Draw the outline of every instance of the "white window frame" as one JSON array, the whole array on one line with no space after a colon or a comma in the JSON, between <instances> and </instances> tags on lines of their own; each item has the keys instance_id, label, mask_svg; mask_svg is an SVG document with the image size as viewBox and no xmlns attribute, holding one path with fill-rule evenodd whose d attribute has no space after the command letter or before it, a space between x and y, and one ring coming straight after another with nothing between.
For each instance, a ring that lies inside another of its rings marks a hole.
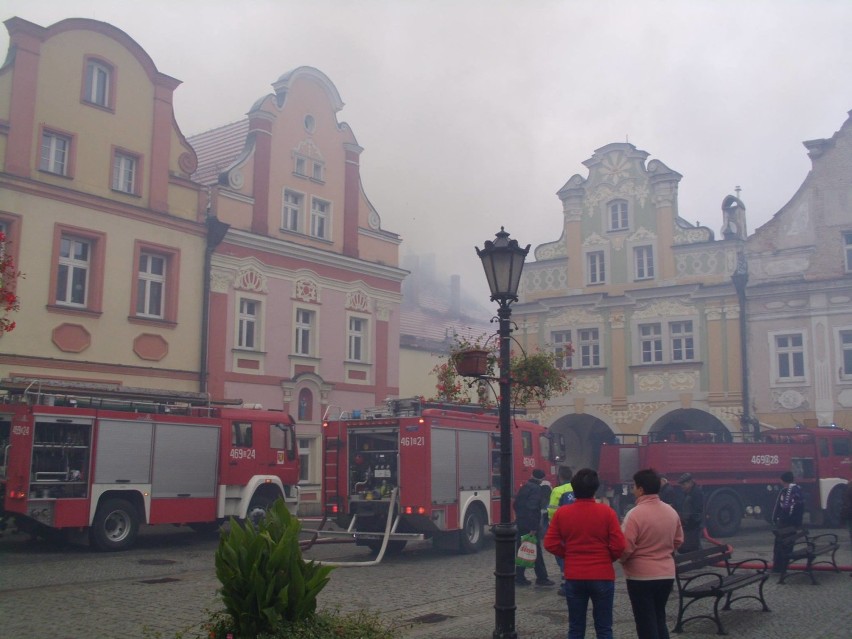
<instances>
[{"instance_id":1,"label":"white window frame","mask_svg":"<svg viewBox=\"0 0 852 639\"><path fill-rule=\"evenodd\" d=\"M848 231L843 233L844 246L845 252L845 269L846 273L852 273L852 231Z\"/></svg>"},{"instance_id":2,"label":"white window frame","mask_svg":"<svg viewBox=\"0 0 852 639\"><path fill-rule=\"evenodd\" d=\"M578 363L580 368L596 368L601 366L600 341L600 329L593 327L577 329L577 344L576 348L579 355Z\"/></svg>"},{"instance_id":3,"label":"white window frame","mask_svg":"<svg viewBox=\"0 0 852 639\"><path fill-rule=\"evenodd\" d=\"M303 156L299 155L294 155L294 174L301 177L308 177L307 172L307 158Z\"/></svg>"},{"instance_id":4,"label":"white window frame","mask_svg":"<svg viewBox=\"0 0 852 639\"><path fill-rule=\"evenodd\" d=\"M285 189L283 196L282 225L282 229L293 232L300 232L304 217L304 210L305 194L291 189ZM292 201L288 200L288 195L298 200Z\"/></svg>"},{"instance_id":5,"label":"white window frame","mask_svg":"<svg viewBox=\"0 0 852 639\"><path fill-rule=\"evenodd\" d=\"M771 365L771 374L774 385L795 384L808 384L807 353L807 346L806 331L799 329L789 329L770 332L768 336L770 341ZM801 358L802 375L789 375L781 377L781 358L787 359L787 365L791 373L795 372L797 353ZM780 341L798 337L801 341L801 345L787 344L781 344Z\"/></svg>"},{"instance_id":6,"label":"white window frame","mask_svg":"<svg viewBox=\"0 0 852 639\"><path fill-rule=\"evenodd\" d=\"M139 254L139 264L137 264L137 284L136 315L140 317L163 319L165 311L168 261L168 257L152 251L143 250ZM160 264L159 274L155 267Z\"/></svg>"},{"instance_id":7,"label":"white window frame","mask_svg":"<svg viewBox=\"0 0 852 639\"><path fill-rule=\"evenodd\" d=\"M838 372L839 376L842 381L852 381L852 327L845 327L836 329L836 339L838 354Z\"/></svg>"},{"instance_id":8,"label":"white window frame","mask_svg":"<svg viewBox=\"0 0 852 639\"><path fill-rule=\"evenodd\" d=\"M94 246L90 240L68 234L63 234L60 239L56 288L55 295L55 301L57 305L70 306L82 308L87 307ZM79 284L79 277L82 273L83 300L74 300L74 292L75 280ZM85 257L75 257L76 252L73 247L85 247ZM59 293L60 284L64 286L65 292L64 298L60 298Z\"/></svg>"},{"instance_id":9,"label":"white window frame","mask_svg":"<svg viewBox=\"0 0 852 639\"><path fill-rule=\"evenodd\" d=\"M317 312L311 309L302 307L296 307L295 311L294 332L294 341L293 354L300 356L305 356L310 357L314 355L316 341L316 330Z\"/></svg>"},{"instance_id":10,"label":"white window frame","mask_svg":"<svg viewBox=\"0 0 852 639\"><path fill-rule=\"evenodd\" d=\"M653 246L649 245L642 245L633 248L634 260L634 276L636 280L652 280L655 276Z\"/></svg>"},{"instance_id":11,"label":"white window frame","mask_svg":"<svg viewBox=\"0 0 852 639\"><path fill-rule=\"evenodd\" d=\"M361 315L349 314L347 317L347 362L367 363L370 361L369 352L369 333L370 325L369 318ZM360 324L356 327L352 324Z\"/></svg>"},{"instance_id":12,"label":"white window frame","mask_svg":"<svg viewBox=\"0 0 852 639\"><path fill-rule=\"evenodd\" d=\"M683 362L691 362L696 360L695 339L694 324L693 320L678 320L669 322L668 326L670 350L671 361L676 363Z\"/></svg>"},{"instance_id":13,"label":"white window frame","mask_svg":"<svg viewBox=\"0 0 852 639\"><path fill-rule=\"evenodd\" d=\"M95 60L89 60L87 64L85 86L85 100L89 103L104 107L110 108L110 86L112 79L112 69L106 65Z\"/></svg>"},{"instance_id":14,"label":"white window frame","mask_svg":"<svg viewBox=\"0 0 852 639\"><path fill-rule=\"evenodd\" d=\"M331 202L320 198L312 197L311 200L310 226L310 236L321 239L330 239L331 207Z\"/></svg>"},{"instance_id":15,"label":"white window frame","mask_svg":"<svg viewBox=\"0 0 852 639\"><path fill-rule=\"evenodd\" d=\"M113 162L112 189L124 193L134 195L137 193L137 184L139 164L139 157L119 151L115 151Z\"/></svg>"},{"instance_id":16,"label":"white window frame","mask_svg":"<svg viewBox=\"0 0 852 639\"><path fill-rule=\"evenodd\" d=\"M68 175L69 160L72 140L69 136L64 135L48 130L43 130L42 135L39 169L51 173L64 176Z\"/></svg>"},{"instance_id":17,"label":"white window frame","mask_svg":"<svg viewBox=\"0 0 852 639\"><path fill-rule=\"evenodd\" d=\"M310 437L297 437L298 454L300 463L300 471L299 484L307 484L311 483L311 475L312 465L311 463L313 450L315 447L316 438Z\"/></svg>"},{"instance_id":18,"label":"white window frame","mask_svg":"<svg viewBox=\"0 0 852 639\"><path fill-rule=\"evenodd\" d=\"M325 182L325 163L317 160L312 160L312 172L311 177L313 181L320 182Z\"/></svg>"},{"instance_id":19,"label":"white window frame","mask_svg":"<svg viewBox=\"0 0 852 639\"><path fill-rule=\"evenodd\" d=\"M629 230L630 226L629 221L629 206L626 200L618 199L620 200L614 200L608 203L607 207L608 231L620 231Z\"/></svg>"},{"instance_id":20,"label":"white window frame","mask_svg":"<svg viewBox=\"0 0 852 639\"><path fill-rule=\"evenodd\" d=\"M566 351L566 344L572 344L571 339L571 330L559 330L551 332L551 337L552 351L554 355L554 362L557 369L564 370L571 370L572 366L572 355Z\"/></svg>"},{"instance_id":21,"label":"white window frame","mask_svg":"<svg viewBox=\"0 0 852 639\"><path fill-rule=\"evenodd\" d=\"M595 250L586 253L586 278L587 284L606 284L606 253L602 250Z\"/></svg>"},{"instance_id":22,"label":"white window frame","mask_svg":"<svg viewBox=\"0 0 852 639\"><path fill-rule=\"evenodd\" d=\"M662 324L659 322L652 322L638 325L640 360L641 364L658 364L664 362L663 349L663 337Z\"/></svg>"},{"instance_id":23,"label":"white window frame","mask_svg":"<svg viewBox=\"0 0 852 639\"><path fill-rule=\"evenodd\" d=\"M262 324L263 302L257 298L245 295L238 295L236 305L237 314L235 344L238 349L257 352L262 350Z\"/></svg>"}]
</instances>

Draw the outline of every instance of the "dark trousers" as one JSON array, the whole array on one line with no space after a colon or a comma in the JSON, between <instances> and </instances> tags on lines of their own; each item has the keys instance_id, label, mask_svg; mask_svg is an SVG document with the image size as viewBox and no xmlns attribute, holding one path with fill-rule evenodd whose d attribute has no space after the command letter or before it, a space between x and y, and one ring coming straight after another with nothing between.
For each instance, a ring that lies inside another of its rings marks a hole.
<instances>
[{"instance_id":1,"label":"dark trousers","mask_svg":"<svg viewBox=\"0 0 852 639\"><path fill-rule=\"evenodd\" d=\"M786 572L787 566L789 562L789 557L790 553L793 549L793 543L789 541L780 540L777 536L774 543L773 552L772 572L781 573Z\"/></svg>"},{"instance_id":2,"label":"dark trousers","mask_svg":"<svg viewBox=\"0 0 852 639\"><path fill-rule=\"evenodd\" d=\"M699 528L693 529L684 529L684 541L677 552L681 554L701 549L702 528Z\"/></svg>"},{"instance_id":3,"label":"dark trousers","mask_svg":"<svg viewBox=\"0 0 852 639\"><path fill-rule=\"evenodd\" d=\"M541 536L537 535L536 547L537 551L534 569L537 580L544 580L548 579L548 574L544 563L543 550L541 544ZM525 580L525 568L520 566L516 566L516 580L521 581ZM521 543L521 535L519 531L516 541L516 552L519 548Z\"/></svg>"},{"instance_id":4,"label":"dark trousers","mask_svg":"<svg viewBox=\"0 0 852 639\"><path fill-rule=\"evenodd\" d=\"M584 639L585 635L588 605L592 601L592 610L596 639L613 639L613 619L614 581L606 580L575 580L567 579L564 586L567 603L569 620L568 639Z\"/></svg>"},{"instance_id":5,"label":"dark trousers","mask_svg":"<svg viewBox=\"0 0 852 639\"><path fill-rule=\"evenodd\" d=\"M666 620L666 607L667 601L673 588L674 579L646 580L626 579L627 589L633 612L638 639L670 639Z\"/></svg>"}]
</instances>

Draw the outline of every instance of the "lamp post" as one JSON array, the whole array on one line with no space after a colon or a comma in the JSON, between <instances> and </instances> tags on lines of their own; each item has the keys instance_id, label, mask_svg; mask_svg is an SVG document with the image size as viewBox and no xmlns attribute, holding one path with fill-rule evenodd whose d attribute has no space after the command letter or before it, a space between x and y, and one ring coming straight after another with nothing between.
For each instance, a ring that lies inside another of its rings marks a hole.
<instances>
[{"instance_id":1,"label":"lamp post","mask_svg":"<svg viewBox=\"0 0 852 639\"><path fill-rule=\"evenodd\" d=\"M510 423L511 401L510 356L510 328L511 303L518 300L517 292L525 259L530 247L523 248L501 227L494 241L486 241L482 250L475 248L481 260L491 292L491 300L498 302L499 340L499 388L500 464L500 522L495 528L495 626L492 639L515 639L515 554L516 528L511 517L512 481L512 436Z\"/></svg>"},{"instance_id":2,"label":"lamp post","mask_svg":"<svg viewBox=\"0 0 852 639\"><path fill-rule=\"evenodd\" d=\"M748 374L748 357L747 324L746 310L747 306L746 297L746 288L748 281L748 268L744 253L739 253L737 265L731 279L738 296L741 359L742 395L742 411L741 422L744 429L753 428L755 437L759 435L759 421L750 415L750 390Z\"/></svg>"}]
</instances>

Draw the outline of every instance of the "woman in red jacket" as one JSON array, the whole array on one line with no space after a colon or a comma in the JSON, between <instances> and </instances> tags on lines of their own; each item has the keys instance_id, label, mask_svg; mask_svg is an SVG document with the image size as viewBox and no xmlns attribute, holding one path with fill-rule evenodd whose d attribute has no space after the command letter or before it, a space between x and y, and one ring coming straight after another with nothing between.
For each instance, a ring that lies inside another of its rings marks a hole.
<instances>
[{"instance_id":1,"label":"woman in red jacket","mask_svg":"<svg viewBox=\"0 0 852 639\"><path fill-rule=\"evenodd\" d=\"M593 607L593 618L597 639L612 639L613 606L615 573L613 564L625 550L625 539L615 512L607 505L596 503L593 496L601 484L597 472L587 468L577 471L571 481L576 500L573 504L560 507L553 517L544 540L545 549L555 555L564 559L565 588L569 617L568 639L584 639L588 604L590 599Z\"/></svg>"}]
</instances>

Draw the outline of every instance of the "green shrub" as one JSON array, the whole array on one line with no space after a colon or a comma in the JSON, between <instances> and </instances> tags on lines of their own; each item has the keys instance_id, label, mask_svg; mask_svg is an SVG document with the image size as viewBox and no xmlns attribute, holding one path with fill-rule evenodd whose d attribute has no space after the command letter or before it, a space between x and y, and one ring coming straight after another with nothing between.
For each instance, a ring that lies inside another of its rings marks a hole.
<instances>
[{"instance_id":1,"label":"green shrub","mask_svg":"<svg viewBox=\"0 0 852 639\"><path fill-rule=\"evenodd\" d=\"M343 614L339 612L320 611L309 618L280 626L273 631L259 635L255 639L397 639L402 636L402 630L381 618L376 611L360 611ZM237 639L242 639L242 635L238 635L229 615L222 613L215 613L203 627L206 631L204 636L213 639L226 639L229 633Z\"/></svg>"},{"instance_id":2,"label":"green shrub","mask_svg":"<svg viewBox=\"0 0 852 639\"><path fill-rule=\"evenodd\" d=\"M270 508L265 518L256 526L249 522L238 522L232 518L229 532L222 535L215 557L216 575L222 585L221 596L227 613L233 621L235 634L242 639L254 638L263 633L272 633L281 626L310 618L315 615L318 595L328 582L332 568L303 560L299 544L300 522L288 512L283 500L279 499Z\"/></svg>"}]
</instances>

